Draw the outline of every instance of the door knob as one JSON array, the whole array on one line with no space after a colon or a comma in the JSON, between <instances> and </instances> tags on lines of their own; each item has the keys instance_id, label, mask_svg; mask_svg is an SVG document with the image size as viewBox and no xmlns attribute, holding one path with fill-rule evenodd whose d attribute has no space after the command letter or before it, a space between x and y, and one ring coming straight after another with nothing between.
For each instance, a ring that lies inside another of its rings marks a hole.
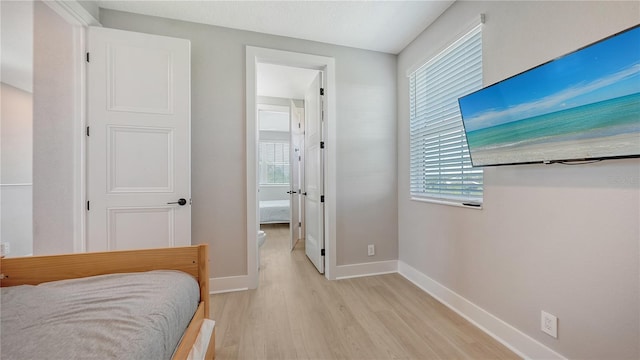
<instances>
[{"instance_id":1,"label":"door knob","mask_svg":"<svg viewBox=\"0 0 640 360\"><path fill-rule=\"evenodd\" d=\"M181 206L183 206L187 203L186 199L182 198L180 199L176 202L169 202L166 204L177 204Z\"/></svg>"},{"instance_id":2,"label":"door knob","mask_svg":"<svg viewBox=\"0 0 640 360\"><path fill-rule=\"evenodd\" d=\"M287 191L288 194L295 194L298 192L294 191Z\"/></svg>"}]
</instances>

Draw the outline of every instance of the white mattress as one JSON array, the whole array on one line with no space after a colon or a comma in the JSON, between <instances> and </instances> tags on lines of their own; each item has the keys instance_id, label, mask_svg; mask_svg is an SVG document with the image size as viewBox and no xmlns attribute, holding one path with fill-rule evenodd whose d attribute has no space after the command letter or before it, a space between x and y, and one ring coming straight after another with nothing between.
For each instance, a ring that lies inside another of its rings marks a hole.
<instances>
[{"instance_id":1,"label":"white mattress","mask_svg":"<svg viewBox=\"0 0 640 360\"><path fill-rule=\"evenodd\" d=\"M259 201L260 211L260 224L277 223L290 223L290 200L269 200L267 201Z\"/></svg>"}]
</instances>

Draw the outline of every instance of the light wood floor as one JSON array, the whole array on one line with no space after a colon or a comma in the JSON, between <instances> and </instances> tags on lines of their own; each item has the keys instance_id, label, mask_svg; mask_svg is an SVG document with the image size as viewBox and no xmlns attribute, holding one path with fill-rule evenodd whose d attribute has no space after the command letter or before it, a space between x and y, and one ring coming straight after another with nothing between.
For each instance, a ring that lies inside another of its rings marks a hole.
<instances>
[{"instance_id":1,"label":"light wood floor","mask_svg":"<svg viewBox=\"0 0 640 360\"><path fill-rule=\"evenodd\" d=\"M293 252L288 251L288 227L281 225L267 227L267 240L261 251L260 285L257 290L212 295L212 316L216 323L216 359L480 359L516 359L516 355L399 275L393 274L335 281L329 281L319 274L304 253L304 242L299 242Z\"/></svg>"}]
</instances>

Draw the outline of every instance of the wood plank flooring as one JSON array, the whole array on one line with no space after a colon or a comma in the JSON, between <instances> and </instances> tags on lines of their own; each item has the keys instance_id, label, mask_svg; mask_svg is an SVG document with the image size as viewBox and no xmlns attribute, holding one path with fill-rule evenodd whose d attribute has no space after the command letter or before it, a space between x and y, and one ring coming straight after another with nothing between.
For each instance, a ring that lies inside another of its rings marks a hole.
<instances>
[{"instance_id":1,"label":"wood plank flooring","mask_svg":"<svg viewBox=\"0 0 640 360\"><path fill-rule=\"evenodd\" d=\"M231 359L517 359L518 356L399 275L392 274L334 281L327 281L304 255L304 242L299 242L293 252L288 251L289 227L281 225L266 226L267 240L261 251L260 285L257 290L212 295L212 317L216 322L216 360Z\"/></svg>"}]
</instances>

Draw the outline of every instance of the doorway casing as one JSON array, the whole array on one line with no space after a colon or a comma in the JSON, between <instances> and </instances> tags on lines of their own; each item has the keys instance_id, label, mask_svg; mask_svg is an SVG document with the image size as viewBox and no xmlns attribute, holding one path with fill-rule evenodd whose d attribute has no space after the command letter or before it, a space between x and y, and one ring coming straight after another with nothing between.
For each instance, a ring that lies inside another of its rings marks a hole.
<instances>
[{"instance_id":1,"label":"doorway casing","mask_svg":"<svg viewBox=\"0 0 640 360\"><path fill-rule=\"evenodd\" d=\"M257 233L259 228L257 153L258 134L257 117L257 63L266 63L324 71L325 75L325 114L324 118L326 135L325 140L324 188L325 202L324 212L325 254L325 277L330 280L335 280L336 258L336 135L335 58L329 57L277 50L257 47L247 46L246 51L246 186L247 208L247 267L248 287L254 290L258 285Z\"/></svg>"},{"instance_id":2,"label":"doorway casing","mask_svg":"<svg viewBox=\"0 0 640 360\"><path fill-rule=\"evenodd\" d=\"M102 27L98 20L76 1L53 0L42 2L55 12L72 27L72 37L74 60L72 65L75 78L67 80L73 87L73 102L72 107L73 115L70 122L73 133L73 190L73 252L86 252L86 139L85 135L86 121L86 64L85 60L86 46L86 29L90 26Z\"/></svg>"}]
</instances>

